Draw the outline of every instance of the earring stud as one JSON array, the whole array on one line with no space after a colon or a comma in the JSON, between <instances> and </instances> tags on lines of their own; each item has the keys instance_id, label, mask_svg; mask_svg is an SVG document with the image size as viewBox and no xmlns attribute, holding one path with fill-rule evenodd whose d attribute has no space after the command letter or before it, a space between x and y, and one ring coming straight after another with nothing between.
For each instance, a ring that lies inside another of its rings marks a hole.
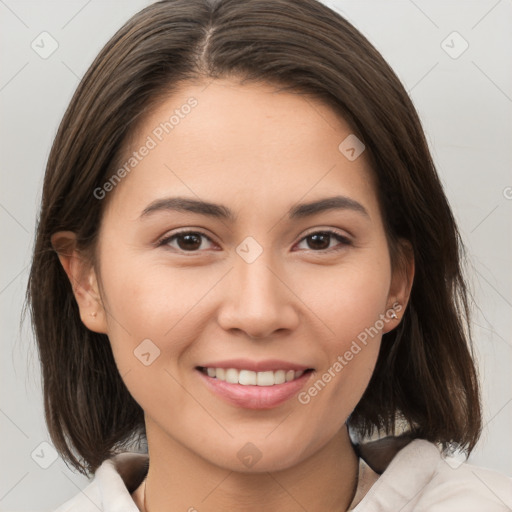
<instances>
[{"instance_id":1,"label":"earring stud","mask_svg":"<svg viewBox=\"0 0 512 512\"><path fill-rule=\"evenodd\" d=\"M91 316L94 318L97 316L97 312L91 312L90 315Z\"/></svg>"},{"instance_id":2,"label":"earring stud","mask_svg":"<svg viewBox=\"0 0 512 512\"><path fill-rule=\"evenodd\" d=\"M393 309L391 312L391 318L395 319L399 318L398 317L395 311Z\"/></svg>"}]
</instances>

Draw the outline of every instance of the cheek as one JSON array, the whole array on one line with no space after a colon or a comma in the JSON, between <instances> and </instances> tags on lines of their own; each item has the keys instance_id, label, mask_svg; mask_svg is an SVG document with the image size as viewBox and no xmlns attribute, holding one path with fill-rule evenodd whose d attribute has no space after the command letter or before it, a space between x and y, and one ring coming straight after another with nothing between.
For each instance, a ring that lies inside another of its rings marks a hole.
<instances>
[{"instance_id":1,"label":"cheek","mask_svg":"<svg viewBox=\"0 0 512 512\"><path fill-rule=\"evenodd\" d=\"M117 332L122 328L134 337L154 337L159 340L167 336L179 323L200 301L219 279L219 272L203 271L198 268L172 268L161 263L157 264L132 256L110 261L118 261L114 266L106 264L102 270L102 279L109 315L109 327L112 333Z\"/></svg>"},{"instance_id":2,"label":"cheek","mask_svg":"<svg viewBox=\"0 0 512 512\"><path fill-rule=\"evenodd\" d=\"M326 281L314 279L318 287L316 293L310 295L313 311L318 311L328 335L319 339L318 347L322 354L322 363L312 383L299 398L299 402L310 407L313 415L327 419L335 424L345 420L358 403L371 378L379 353L383 327L390 320L382 314L386 312L391 274L387 259L364 261L362 257L352 264L331 272Z\"/></svg>"},{"instance_id":3,"label":"cheek","mask_svg":"<svg viewBox=\"0 0 512 512\"><path fill-rule=\"evenodd\" d=\"M389 290L391 279L391 273L388 259L366 258L362 256L335 267L331 267L311 272L301 285L300 296L306 304L323 322L334 350L343 351L347 343L359 337L364 338L368 328L374 333L374 326L381 332L382 326L378 321L381 314L385 312L389 298Z\"/></svg>"},{"instance_id":4,"label":"cheek","mask_svg":"<svg viewBox=\"0 0 512 512\"><path fill-rule=\"evenodd\" d=\"M107 261L117 261L115 265L106 263L102 268L102 281L108 316L108 335L118 370L131 395L146 410L155 413L162 407L176 412L186 405L186 397L177 383L181 378L176 371L176 364L180 361L180 357L190 343L190 338L193 334L187 314L205 292L205 285L201 286L186 273L168 270L167 273L148 265L141 265L140 259L118 259L112 258ZM189 332L187 340L185 329Z\"/></svg>"},{"instance_id":5,"label":"cheek","mask_svg":"<svg viewBox=\"0 0 512 512\"><path fill-rule=\"evenodd\" d=\"M102 269L102 280L108 311L108 334L114 357L120 374L134 399L147 411L157 416L161 408L176 412L187 406L187 397L179 383L187 380L191 365L191 350L212 317L212 312L204 306L212 296L208 294L226 271L197 267L179 268L145 261L141 258L123 256L119 253L119 258L109 257Z\"/></svg>"},{"instance_id":6,"label":"cheek","mask_svg":"<svg viewBox=\"0 0 512 512\"><path fill-rule=\"evenodd\" d=\"M151 363L151 369L156 368L160 354L167 350L164 340L172 338L173 328L183 318L190 306L185 294L176 290L188 290L180 281L179 272L175 277L172 287L163 279L161 273L153 271L151 267L142 265L138 261L119 254L119 258L111 257L102 259L102 282L103 298L107 314L108 334L115 359L121 375L138 373L144 370L147 377L150 364L145 363ZM187 294L192 297L196 294L189 287ZM179 350L179 342L173 346L171 350Z\"/></svg>"},{"instance_id":7,"label":"cheek","mask_svg":"<svg viewBox=\"0 0 512 512\"><path fill-rule=\"evenodd\" d=\"M316 371L308 385L297 396L298 403L304 407L303 412L315 420L310 426L312 436L320 440L333 435L346 420L358 404L368 385L374 370L380 349L381 335L377 330L369 335L371 328L361 328L370 317L366 316L357 318L353 317L347 319L346 324L354 323L347 328L331 343L325 343L323 349L327 356L324 364Z\"/></svg>"}]
</instances>

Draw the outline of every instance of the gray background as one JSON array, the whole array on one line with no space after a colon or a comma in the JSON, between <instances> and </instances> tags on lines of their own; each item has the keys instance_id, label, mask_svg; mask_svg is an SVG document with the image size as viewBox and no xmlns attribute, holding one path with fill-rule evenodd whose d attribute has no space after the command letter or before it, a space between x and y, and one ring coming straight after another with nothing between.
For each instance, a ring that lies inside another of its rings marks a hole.
<instances>
[{"instance_id":1,"label":"gray background","mask_svg":"<svg viewBox=\"0 0 512 512\"><path fill-rule=\"evenodd\" d=\"M483 388L485 423L484 434L469 462L495 469L512 476L512 444L509 431L512 424L512 331L511 238L512 178L510 171L512 131L512 0L347 0L326 2L359 28L386 58L409 91L421 117L441 177L469 252L469 276L478 305L473 325ZM49 438L44 424L38 359L28 322L20 328L20 316L26 284L44 169L54 135L69 100L80 79L101 47L130 16L151 2L142 0L38 1L0 0L0 36L1 40L0 101L2 120L0 128L1 161L0 213L2 257L0 268L0 291L2 344L0 402L0 511L49 511L83 489L88 480L70 471L60 458L53 461ZM44 59L31 48L32 41L50 50L51 39L39 35L46 30L59 45L55 52ZM460 56L466 40L469 47Z\"/></svg>"}]
</instances>

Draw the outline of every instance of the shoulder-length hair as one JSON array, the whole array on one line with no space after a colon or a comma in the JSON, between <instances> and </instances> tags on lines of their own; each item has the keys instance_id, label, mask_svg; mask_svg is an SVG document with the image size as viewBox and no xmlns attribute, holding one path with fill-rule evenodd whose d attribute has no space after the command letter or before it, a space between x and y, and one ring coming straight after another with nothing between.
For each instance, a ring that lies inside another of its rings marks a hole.
<instances>
[{"instance_id":1,"label":"shoulder-length hair","mask_svg":"<svg viewBox=\"0 0 512 512\"><path fill-rule=\"evenodd\" d=\"M105 202L98 200L94 191L112 177L129 138L140 119L186 81L206 81L217 78L231 78L273 84L292 93L314 95L339 113L365 145L376 180L378 198L384 221L393 265L400 265L399 240L409 240L415 258L415 275L408 306L399 327L383 336L376 368L365 393L349 419L350 428L364 436L379 430L394 433L398 417L405 421L413 435L441 444L445 448L456 445L470 454L481 433L481 409L477 375L472 356L467 288L462 271L463 244L439 179L416 111L403 85L381 55L357 29L337 13L315 0L166 0L150 5L131 18L106 44L83 77L62 120L48 159L27 296L42 367L45 413L50 436L60 454L83 474L94 472L102 462L128 443L134 434L145 437L143 410L130 395L117 369L107 336L89 331L81 321L71 285L51 244L51 234L65 229L77 233L78 248L93 255Z\"/></svg>"}]
</instances>

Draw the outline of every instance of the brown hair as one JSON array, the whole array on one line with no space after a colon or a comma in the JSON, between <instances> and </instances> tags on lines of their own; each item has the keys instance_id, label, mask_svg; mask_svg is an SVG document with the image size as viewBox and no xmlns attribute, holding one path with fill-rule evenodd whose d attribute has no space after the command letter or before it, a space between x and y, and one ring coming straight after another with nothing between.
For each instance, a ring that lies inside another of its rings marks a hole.
<instances>
[{"instance_id":1,"label":"brown hair","mask_svg":"<svg viewBox=\"0 0 512 512\"><path fill-rule=\"evenodd\" d=\"M66 230L76 232L79 249L90 252L95 246L105 201L99 201L92 192L112 176L137 122L184 81L234 77L280 85L283 90L314 95L337 111L366 146L378 186L377 190L394 265L399 263L398 240L409 240L415 257L415 276L409 304L399 327L384 335L377 364L365 394L349 419L350 428L366 436L377 428L394 433L397 414L409 425L413 435L442 444L444 448L453 443L470 453L481 433L481 413L477 375L470 350L468 294L461 268L462 242L431 157L416 110L395 73L363 35L338 14L316 0L171 0L154 3L131 18L106 44L81 81L62 120L48 160L27 295L42 366L46 420L52 440L63 458L83 473L94 472L101 463L136 436L144 437L143 411L128 392L117 370L107 336L89 331L81 321L72 288L49 239L53 233Z\"/></svg>"}]
</instances>

